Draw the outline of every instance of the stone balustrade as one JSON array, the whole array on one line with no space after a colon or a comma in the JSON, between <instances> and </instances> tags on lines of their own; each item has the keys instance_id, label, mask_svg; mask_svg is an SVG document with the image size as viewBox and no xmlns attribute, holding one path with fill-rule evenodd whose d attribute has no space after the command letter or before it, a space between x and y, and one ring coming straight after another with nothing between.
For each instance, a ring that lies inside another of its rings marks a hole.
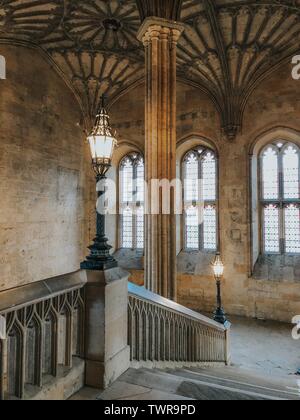
<instances>
[{"instance_id":1,"label":"stone balustrade","mask_svg":"<svg viewBox=\"0 0 300 420\"><path fill-rule=\"evenodd\" d=\"M1 324L0 351L0 399L30 399L41 390L43 386L51 381L51 377L57 378L62 369L65 377L66 371L71 371L74 358L83 356L84 338L84 301L83 290L86 282L84 272L78 272L14 289L0 293L0 312Z\"/></svg>"},{"instance_id":2,"label":"stone balustrade","mask_svg":"<svg viewBox=\"0 0 300 420\"><path fill-rule=\"evenodd\" d=\"M216 364L228 364L230 360L229 343L229 329L199 314L135 285L129 283L127 296L127 273L119 269L113 269L103 273L82 271L9 290L0 292L0 400L29 399L66 399L85 385L104 389L112 384L130 366L164 367L194 366Z\"/></svg>"},{"instance_id":3,"label":"stone balustrade","mask_svg":"<svg viewBox=\"0 0 300 420\"><path fill-rule=\"evenodd\" d=\"M219 364L230 364L230 345L229 341L230 325L225 327L197 313L130 283L129 290L128 340L131 351L131 363L133 367L168 367L193 366Z\"/></svg>"}]
</instances>

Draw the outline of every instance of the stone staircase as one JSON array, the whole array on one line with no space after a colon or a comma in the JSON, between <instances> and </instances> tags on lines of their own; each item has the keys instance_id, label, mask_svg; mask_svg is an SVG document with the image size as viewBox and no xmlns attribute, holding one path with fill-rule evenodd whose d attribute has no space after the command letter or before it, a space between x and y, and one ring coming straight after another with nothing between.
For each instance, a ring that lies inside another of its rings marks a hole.
<instances>
[{"instance_id":1,"label":"stone staircase","mask_svg":"<svg viewBox=\"0 0 300 420\"><path fill-rule=\"evenodd\" d=\"M138 400L154 401L167 400L300 400L300 380L297 376L277 377L235 367L217 367L219 368L186 369L170 370L130 369L123 375L107 391L101 392L86 388L81 391L71 399L75 400Z\"/></svg>"}]
</instances>

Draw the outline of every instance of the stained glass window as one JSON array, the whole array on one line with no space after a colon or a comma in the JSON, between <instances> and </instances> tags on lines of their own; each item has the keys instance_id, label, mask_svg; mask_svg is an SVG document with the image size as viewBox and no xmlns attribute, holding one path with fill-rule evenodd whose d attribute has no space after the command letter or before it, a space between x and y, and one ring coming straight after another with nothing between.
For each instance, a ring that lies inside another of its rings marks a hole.
<instances>
[{"instance_id":1,"label":"stained glass window","mask_svg":"<svg viewBox=\"0 0 300 420\"><path fill-rule=\"evenodd\" d=\"M279 191L279 184L278 179L279 181L278 164L278 154L275 148L269 146L265 152L264 151L263 158L263 175L262 179L263 189L263 198L267 200L268 199L278 199Z\"/></svg>"},{"instance_id":2,"label":"stained glass window","mask_svg":"<svg viewBox=\"0 0 300 420\"><path fill-rule=\"evenodd\" d=\"M199 223L198 210L196 206L190 206L186 211L186 247L189 249L199 249Z\"/></svg>"},{"instance_id":3,"label":"stained glass window","mask_svg":"<svg viewBox=\"0 0 300 420\"><path fill-rule=\"evenodd\" d=\"M131 207L127 207L123 209L122 214L122 247L125 248L133 248L133 215Z\"/></svg>"},{"instance_id":4,"label":"stained glass window","mask_svg":"<svg viewBox=\"0 0 300 420\"><path fill-rule=\"evenodd\" d=\"M137 153L131 153L123 158L120 165L120 233L121 231L120 237L121 247L129 249L144 249L144 161L142 156Z\"/></svg>"},{"instance_id":5,"label":"stained glass window","mask_svg":"<svg viewBox=\"0 0 300 420\"><path fill-rule=\"evenodd\" d=\"M197 154L193 153L191 153L188 157L186 162L185 185L185 191L186 201L190 201L191 202L196 201L198 200L199 190L198 192L199 186L199 167Z\"/></svg>"},{"instance_id":6,"label":"stained glass window","mask_svg":"<svg viewBox=\"0 0 300 420\"><path fill-rule=\"evenodd\" d=\"M209 206L205 206L203 216L203 233L204 249L209 250L216 250L217 246L217 237L216 233L217 229L216 220L217 222L216 211L216 207L212 205L207 205Z\"/></svg>"},{"instance_id":7,"label":"stained glass window","mask_svg":"<svg viewBox=\"0 0 300 420\"><path fill-rule=\"evenodd\" d=\"M299 199L299 156L297 148L291 145L288 145L283 152L283 166L284 188L284 199Z\"/></svg>"},{"instance_id":8,"label":"stained glass window","mask_svg":"<svg viewBox=\"0 0 300 420\"><path fill-rule=\"evenodd\" d=\"M187 153L183 162L184 186L185 222L185 249L190 250L216 251L217 247L217 162L215 153L211 150L203 147L199 147Z\"/></svg>"},{"instance_id":9,"label":"stained glass window","mask_svg":"<svg viewBox=\"0 0 300 420\"><path fill-rule=\"evenodd\" d=\"M263 228L264 252L267 254L300 254L300 206L299 183L299 150L296 145L281 141L268 146L263 150L261 160L262 172L261 176L262 190Z\"/></svg>"},{"instance_id":10,"label":"stained glass window","mask_svg":"<svg viewBox=\"0 0 300 420\"><path fill-rule=\"evenodd\" d=\"M285 221L285 232L286 252L294 254L296 253L300 253L300 210L298 206L291 204L286 207L284 211Z\"/></svg>"},{"instance_id":11,"label":"stained glass window","mask_svg":"<svg viewBox=\"0 0 300 420\"><path fill-rule=\"evenodd\" d=\"M125 159L123 163L122 172L122 202L125 203L131 203L133 200L133 164L131 160L129 159Z\"/></svg>"},{"instance_id":12,"label":"stained glass window","mask_svg":"<svg viewBox=\"0 0 300 420\"><path fill-rule=\"evenodd\" d=\"M207 152L209 153L206 153L203 159L202 165L203 177L203 197L205 201L215 201L216 199L216 162L215 155L211 152Z\"/></svg>"},{"instance_id":13,"label":"stained glass window","mask_svg":"<svg viewBox=\"0 0 300 420\"><path fill-rule=\"evenodd\" d=\"M271 204L264 208L264 233L265 253L280 253L280 236L279 213L279 209L275 205Z\"/></svg>"}]
</instances>

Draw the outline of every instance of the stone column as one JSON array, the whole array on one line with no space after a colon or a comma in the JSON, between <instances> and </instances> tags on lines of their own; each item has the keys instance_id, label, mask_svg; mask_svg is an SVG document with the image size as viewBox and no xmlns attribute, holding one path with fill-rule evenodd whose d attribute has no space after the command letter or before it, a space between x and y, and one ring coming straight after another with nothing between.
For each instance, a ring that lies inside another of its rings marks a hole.
<instances>
[{"instance_id":1,"label":"stone column","mask_svg":"<svg viewBox=\"0 0 300 420\"><path fill-rule=\"evenodd\" d=\"M146 179L148 187L147 202L145 254L145 282L146 288L165 297L177 301L176 254L176 219L175 215L174 190L170 188L162 194L162 190L158 195L151 187L157 185L153 180L160 181L165 180L171 182L176 179L176 68L177 42L184 28L182 24L159 18L146 18L138 34L138 39L143 42L145 48L146 62L146 88L145 151ZM164 214L164 205L168 200L170 204L170 214Z\"/></svg>"}]
</instances>

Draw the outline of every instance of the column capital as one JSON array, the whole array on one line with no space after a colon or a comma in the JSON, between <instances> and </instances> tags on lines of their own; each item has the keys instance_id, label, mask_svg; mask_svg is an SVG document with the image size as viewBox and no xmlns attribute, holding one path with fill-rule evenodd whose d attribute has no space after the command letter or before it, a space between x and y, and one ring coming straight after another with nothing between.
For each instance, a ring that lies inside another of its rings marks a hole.
<instances>
[{"instance_id":1,"label":"column capital","mask_svg":"<svg viewBox=\"0 0 300 420\"><path fill-rule=\"evenodd\" d=\"M157 37L162 33L166 33L167 28L172 36L172 41L178 40L185 28L184 24L169 20L161 18L153 17L148 17L143 23L138 32L137 37L140 42L145 42L145 38L149 40L152 36Z\"/></svg>"}]
</instances>

